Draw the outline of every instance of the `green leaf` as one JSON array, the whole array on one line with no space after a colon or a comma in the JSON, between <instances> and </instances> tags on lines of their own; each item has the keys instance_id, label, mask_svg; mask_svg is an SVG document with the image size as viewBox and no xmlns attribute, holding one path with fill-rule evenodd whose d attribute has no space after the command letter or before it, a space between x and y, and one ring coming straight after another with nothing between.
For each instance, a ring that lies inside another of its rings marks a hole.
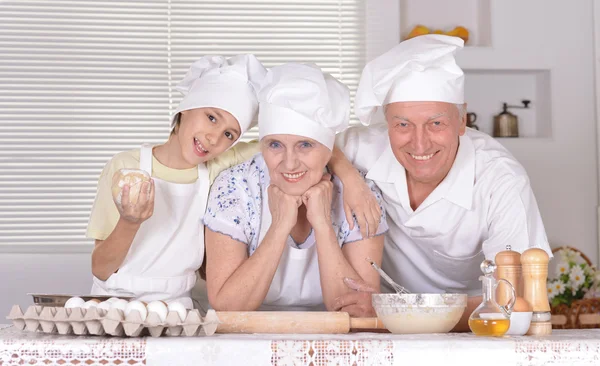
<instances>
[{"instance_id":1,"label":"green leaf","mask_svg":"<svg viewBox=\"0 0 600 366\"><path fill-rule=\"evenodd\" d=\"M553 298L551 303L553 307L555 307L561 304L561 302L559 298L555 297L556 298Z\"/></svg>"}]
</instances>

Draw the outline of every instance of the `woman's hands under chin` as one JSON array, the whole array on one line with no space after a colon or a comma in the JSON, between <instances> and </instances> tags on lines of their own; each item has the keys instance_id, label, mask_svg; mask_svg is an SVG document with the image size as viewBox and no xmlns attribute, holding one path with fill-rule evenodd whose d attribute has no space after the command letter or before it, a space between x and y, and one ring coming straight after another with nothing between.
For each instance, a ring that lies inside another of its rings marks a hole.
<instances>
[{"instance_id":1,"label":"woman's hands under chin","mask_svg":"<svg viewBox=\"0 0 600 366\"><path fill-rule=\"evenodd\" d=\"M302 201L306 207L307 213L307 218L312 227L316 230L320 230L332 226L331 217L332 195L333 187L330 174L324 174L320 182L308 189L302 196Z\"/></svg>"},{"instance_id":2,"label":"woman's hands under chin","mask_svg":"<svg viewBox=\"0 0 600 366\"><path fill-rule=\"evenodd\" d=\"M268 188L268 194L269 208L271 213L273 226L288 233L289 234L294 226L296 225L298 213L298 209L302 204L302 197L289 195L284 192L275 185L270 185Z\"/></svg>"}]
</instances>

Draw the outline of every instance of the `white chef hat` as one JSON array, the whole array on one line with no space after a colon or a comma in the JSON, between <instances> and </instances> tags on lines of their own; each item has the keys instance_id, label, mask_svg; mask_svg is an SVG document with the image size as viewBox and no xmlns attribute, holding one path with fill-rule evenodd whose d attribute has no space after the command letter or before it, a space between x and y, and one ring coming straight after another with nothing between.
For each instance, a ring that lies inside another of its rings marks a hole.
<instances>
[{"instance_id":1,"label":"white chef hat","mask_svg":"<svg viewBox=\"0 0 600 366\"><path fill-rule=\"evenodd\" d=\"M336 133L340 132L347 128L349 122L350 100L349 91L347 87L329 74L322 72L315 64L305 64L289 63L269 69L258 93L259 103L259 111L258 122L260 139L272 134L289 134L303 136L316 140L329 148L333 149Z\"/></svg>"},{"instance_id":2,"label":"white chef hat","mask_svg":"<svg viewBox=\"0 0 600 366\"><path fill-rule=\"evenodd\" d=\"M250 128L258 108L258 102L255 88L266 75L266 70L254 55L248 54L242 54L227 59L221 56L205 56L193 63L184 78L176 87L184 96L174 113L171 120L171 127L173 127L178 113L197 108L211 107L225 110L234 116L239 123L242 134Z\"/></svg>"},{"instance_id":3,"label":"white chef hat","mask_svg":"<svg viewBox=\"0 0 600 366\"><path fill-rule=\"evenodd\" d=\"M366 65L361 76L355 99L355 112L357 116L364 125L385 121L381 107L389 103L413 101L435 101L459 104L464 103L464 73L456 63L454 56L456 52L464 47L464 41L457 37L443 35L431 34L415 37L400 43L389 51L370 62Z\"/></svg>"}]
</instances>

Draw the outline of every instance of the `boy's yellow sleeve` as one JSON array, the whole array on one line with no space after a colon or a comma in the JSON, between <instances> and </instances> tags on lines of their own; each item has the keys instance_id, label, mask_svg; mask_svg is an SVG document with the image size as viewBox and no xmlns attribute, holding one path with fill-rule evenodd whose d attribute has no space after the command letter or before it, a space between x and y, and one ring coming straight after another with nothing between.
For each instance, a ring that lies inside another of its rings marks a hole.
<instances>
[{"instance_id":1,"label":"boy's yellow sleeve","mask_svg":"<svg viewBox=\"0 0 600 366\"><path fill-rule=\"evenodd\" d=\"M112 197L111 187L113 174L120 169L125 167L122 161L113 159L105 165L98 182L97 194L91 212L86 234L86 237L97 240L105 240L113 231L119 219L120 215Z\"/></svg>"},{"instance_id":2,"label":"boy's yellow sleeve","mask_svg":"<svg viewBox=\"0 0 600 366\"><path fill-rule=\"evenodd\" d=\"M209 171L209 177L211 186L217 177L222 171L248 160L261 150L258 140L254 140L249 142L240 142L229 150L207 163L207 167Z\"/></svg>"}]
</instances>

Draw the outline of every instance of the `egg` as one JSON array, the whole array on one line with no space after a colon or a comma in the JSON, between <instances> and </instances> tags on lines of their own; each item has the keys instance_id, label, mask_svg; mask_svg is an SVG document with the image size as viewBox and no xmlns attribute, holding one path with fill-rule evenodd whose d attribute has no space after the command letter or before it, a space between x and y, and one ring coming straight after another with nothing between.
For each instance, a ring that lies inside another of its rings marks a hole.
<instances>
[{"instance_id":1,"label":"egg","mask_svg":"<svg viewBox=\"0 0 600 366\"><path fill-rule=\"evenodd\" d=\"M532 311L532 307L527 300L526 300L522 297L517 297L512 311L515 312L530 312Z\"/></svg>"},{"instance_id":2,"label":"egg","mask_svg":"<svg viewBox=\"0 0 600 366\"><path fill-rule=\"evenodd\" d=\"M182 323L186 319L187 315L187 310L184 305L179 302L170 302L168 305L168 312L173 311L178 313L180 318L181 318Z\"/></svg>"},{"instance_id":3,"label":"egg","mask_svg":"<svg viewBox=\"0 0 600 366\"><path fill-rule=\"evenodd\" d=\"M145 321L148 312L146 307L145 304L140 301L136 300L129 302L125 308L125 316L127 316L132 312L130 311L137 310L140 315L142 321Z\"/></svg>"},{"instance_id":4,"label":"egg","mask_svg":"<svg viewBox=\"0 0 600 366\"><path fill-rule=\"evenodd\" d=\"M97 305L97 308L100 309L107 311L111 308L112 303L107 300L102 302Z\"/></svg>"},{"instance_id":5,"label":"egg","mask_svg":"<svg viewBox=\"0 0 600 366\"><path fill-rule=\"evenodd\" d=\"M97 307L100 302L100 301L96 299L92 299L84 303L82 307L85 309L88 309L93 307Z\"/></svg>"},{"instance_id":6,"label":"egg","mask_svg":"<svg viewBox=\"0 0 600 366\"><path fill-rule=\"evenodd\" d=\"M147 308L148 312L153 312L157 314L161 322L165 322L168 313L167 306L164 302L160 301L153 301L148 304L146 308Z\"/></svg>"},{"instance_id":7,"label":"egg","mask_svg":"<svg viewBox=\"0 0 600 366\"><path fill-rule=\"evenodd\" d=\"M129 302L126 300L122 299L118 299L118 300L111 303L111 308L114 309L118 309L124 312Z\"/></svg>"},{"instance_id":8,"label":"egg","mask_svg":"<svg viewBox=\"0 0 600 366\"><path fill-rule=\"evenodd\" d=\"M70 297L66 302L64 306L66 308L78 308L83 307L83 306L85 302L82 298L78 297Z\"/></svg>"},{"instance_id":9,"label":"egg","mask_svg":"<svg viewBox=\"0 0 600 366\"><path fill-rule=\"evenodd\" d=\"M122 300L116 297L112 297L107 300L105 301L111 303L112 303L120 300Z\"/></svg>"}]
</instances>

